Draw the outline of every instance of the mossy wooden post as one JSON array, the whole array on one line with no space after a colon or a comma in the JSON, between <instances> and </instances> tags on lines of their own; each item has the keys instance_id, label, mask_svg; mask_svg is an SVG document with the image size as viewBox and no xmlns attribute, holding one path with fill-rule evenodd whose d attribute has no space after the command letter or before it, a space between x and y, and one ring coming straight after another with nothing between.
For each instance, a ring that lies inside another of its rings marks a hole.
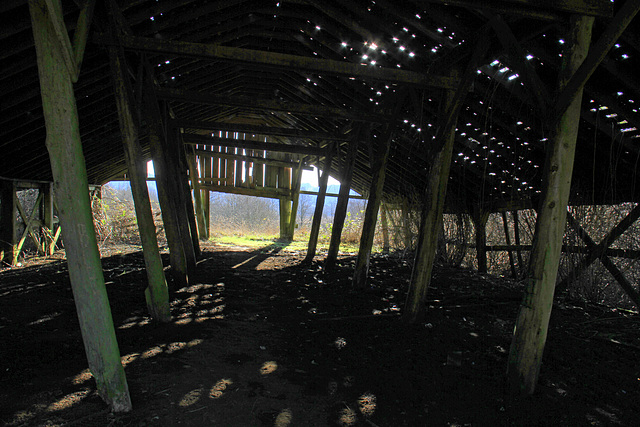
<instances>
[{"instance_id":1,"label":"mossy wooden post","mask_svg":"<svg viewBox=\"0 0 640 427\"><path fill-rule=\"evenodd\" d=\"M486 238L486 226L489 216L489 212L478 209L477 208L472 215L475 231L475 240L476 252L478 268L478 272L483 273L487 273L487 261Z\"/></svg>"},{"instance_id":2,"label":"mossy wooden post","mask_svg":"<svg viewBox=\"0 0 640 427\"><path fill-rule=\"evenodd\" d=\"M383 202L381 208L381 224L383 240L383 247L382 251L384 254L388 254L390 250L389 230L388 227L388 211L387 204Z\"/></svg>"},{"instance_id":3,"label":"mossy wooden post","mask_svg":"<svg viewBox=\"0 0 640 427\"><path fill-rule=\"evenodd\" d=\"M123 55L118 54L117 48L111 47L110 52L110 59L119 121L124 147L124 151L135 209L138 228L143 249L148 285L145 291L145 297L148 310L154 320L161 322L171 321L168 288L159 251L155 225L148 190L146 178L146 164L139 141L138 127L135 121L131 107L133 103L132 91L127 79L128 74Z\"/></svg>"},{"instance_id":4,"label":"mossy wooden post","mask_svg":"<svg viewBox=\"0 0 640 427\"><path fill-rule=\"evenodd\" d=\"M325 160L323 169L319 184L320 184L319 193L317 197L316 202L309 239L307 253L304 262L309 263L312 261L315 256L317 248L317 244L325 202L328 180L330 173L335 149L332 145L328 150Z\"/></svg>"},{"instance_id":5,"label":"mossy wooden post","mask_svg":"<svg viewBox=\"0 0 640 427\"><path fill-rule=\"evenodd\" d=\"M71 284L89 367L97 385L98 393L115 412L126 412L132 409L128 387L115 334L94 228L90 204L86 169L80 137L78 117L69 64L65 64L63 52L65 45L56 34L54 23L64 28L60 1L29 0L29 6L36 50L44 117L47 132L46 145L49 153L54 183L54 190L60 220L64 235L65 247Z\"/></svg>"},{"instance_id":6,"label":"mossy wooden post","mask_svg":"<svg viewBox=\"0 0 640 427\"><path fill-rule=\"evenodd\" d=\"M565 230L567 209L582 100L582 90L579 90L565 111L561 111L552 131L543 173L543 185L541 203L538 213L525 293L517 319L509 355L508 370L508 379L512 393L530 394L534 392L539 374L552 306L563 236ZM563 62L559 78L559 87L561 91L583 61L589 50L593 17L571 16L569 33L565 39L567 48L563 55Z\"/></svg>"},{"instance_id":7,"label":"mossy wooden post","mask_svg":"<svg viewBox=\"0 0 640 427\"><path fill-rule=\"evenodd\" d=\"M330 270L334 267L337 260L341 238L342 231L344 227L349 199L349 195L351 188L351 182L356 159L358 151L358 147L360 135L360 130L358 129L355 134L353 140L349 141L349 145L347 155L342 170L341 183L337 202L334 214L334 218L331 235L330 244L324 266L325 270Z\"/></svg>"},{"instance_id":8,"label":"mossy wooden post","mask_svg":"<svg viewBox=\"0 0 640 427\"><path fill-rule=\"evenodd\" d=\"M454 91L447 91L440 109L442 118L440 126L444 126L448 115L454 115L448 122L448 127L437 134L442 138L443 146L434 159L429 174L423 206L414 264L410 281L409 291L407 295L403 320L408 323L414 323L422 319L425 310L424 303L429 285L438 244L438 236L440 232L450 168L457 117L457 111L454 107Z\"/></svg>"},{"instance_id":9,"label":"mossy wooden post","mask_svg":"<svg viewBox=\"0 0 640 427\"><path fill-rule=\"evenodd\" d=\"M15 246L17 242L16 223L16 187L14 182L9 180L0 180L0 263L4 263L9 265L13 262Z\"/></svg>"},{"instance_id":10,"label":"mossy wooden post","mask_svg":"<svg viewBox=\"0 0 640 427\"><path fill-rule=\"evenodd\" d=\"M168 246L171 269L171 274L179 287L189 284L189 276L184 248L182 242L181 233L173 195L168 182L168 168L165 158L165 150L161 141L163 131L157 103L148 96L149 89L145 92L146 106L146 119L150 150L153 159L155 179L164 228Z\"/></svg>"}]
</instances>

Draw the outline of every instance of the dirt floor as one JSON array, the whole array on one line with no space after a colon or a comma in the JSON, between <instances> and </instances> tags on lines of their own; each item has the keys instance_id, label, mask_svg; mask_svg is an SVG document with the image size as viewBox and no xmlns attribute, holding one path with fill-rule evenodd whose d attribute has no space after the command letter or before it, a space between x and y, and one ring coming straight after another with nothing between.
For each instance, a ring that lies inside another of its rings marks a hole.
<instances>
[{"instance_id":1,"label":"dirt floor","mask_svg":"<svg viewBox=\"0 0 640 427\"><path fill-rule=\"evenodd\" d=\"M518 400L505 393L504 374L512 330L522 291L522 284L461 269L437 268L429 296L427 320L408 328L399 321L410 273L410 262L394 256L374 256L370 265L370 291L354 294L349 287L355 258L343 256L335 272L324 273L321 262L302 267L303 253L289 253L276 244L259 249L205 246L195 282L187 288L171 289L172 323L155 325L146 314L143 292L145 285L142 253L134 247L103 250L103 264L116 330L134 408L131 414L113 415L97 395L86 361L64 260L30 261L20 268L0 270L0 423L12 426L70 425L85 426L388 426L637 425L640 418L640 316L622 310L558 301L554 307L539 387L534 396Z\"/></svg>"}]
</instances>

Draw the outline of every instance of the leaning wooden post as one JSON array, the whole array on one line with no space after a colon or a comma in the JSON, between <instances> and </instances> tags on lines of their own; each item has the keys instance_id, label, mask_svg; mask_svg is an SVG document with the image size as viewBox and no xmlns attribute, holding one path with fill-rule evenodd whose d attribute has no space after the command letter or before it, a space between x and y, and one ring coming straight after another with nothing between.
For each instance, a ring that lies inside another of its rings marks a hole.
<instances>
[{"instance_id":1,"label":"leaning wooden post","mask_svg":"<svg viewBox=\"0 0 640 427\"><path fill-rule=\"evenodd\" d=\"M14 250L17 242L16 223L16 187L14 181L4 180L0 180L0 261L8 264L12 264L14 256Z\"/></svg>"},{"instance_id":2,"label":"leaning wooden post","mask_svg":"<svg viewBox=\"0 0 640 427\"><path fill-rule=\"evenodd\" d=\"M552 143L548 148L543 177L542 201L539 209L525 293L517 320L510 350L508 366L508 379L512 392L530 394L534 392L539 374L552 306L563 236L565 228L567 208L578 128L580 120L582 90L579 90L565 111L558 111L559 119L552 130ZM560 93L588 53L594 17L572 16L570 32L566 40L567 49L563 55L563 62L559 78Z\"/></svg>"},{"instance_id":3,"label":"leaning wooden post","mask_svg":"<svg viewBox=\"0 0 640 427\"><path fill-rule=\"evenodd\" d=\"M189 275L184 248L182 243L180 227L178 225L178 218L172 194L168 181L167 171L168 167L165 161L165 150L161 141L162 129L159 122L159 115L155 114L158 105L153 105L153 101L147 96L146 102L147 106L146 111L147 115L146 119L150 150L153 159L155 179L159 203L161 211L165 234L169 248L169 254L171 269L171 274L179 286L183 286L189 283Z\"/></svg>"},{"instance_id":4,"label":"leaning wooden post","mask_svg":"<svg viewBox=\"0 0 640 427\"><path fill-rule=\"evenodd\" d=\"M425 309L425 300L430 281L438 244L438 237L441 227L447 186L449 174L459 106L456 109L454 91L447 91L440 110L443 118L442 130L438 133L443 143L442 149L437 153L430 169L421 216L420 229L417 241L415 260L410 281L410 285L406 300L403 320L408 323L414 323L422 319ZM450 114L449 124L445 125L446 119ZM458 90L465 90L464 86Z\"/></svg>"},{"instance_id":5,"label":"leaning wooden post","mask_svg":"<svg viewBox=\"0 0 640 427\"><path fill-rule=\"evenodd\" d=\"M487 261L486 238L486 226L489 216L489 212L478 210L472 215L475 229L475 241L477 258L478 268L478 272L483 273L487 273Z\"/></svg>"},{"instance_id":6,"label":"leaning wooden post","mask_svg":"<svg viewBox=\"0 0 640 427\"><path fill-rule=\"evenodd\" d=\"M292 194L292 203L289 223L288 232L291 241L294 237L297 217L297 213L299 204L300 191L302 175L303 170L301 160L299 164L295 169L293 177Z\"/></svg>"},{"instance_id":7,"label":"leaning wooden post","mask_svg":"<svg viewBox=\"0 0 640 427\"><path fill-rule=\"evenodd\" d=\"M505 241L507 246L511 246L511 242L509 230L507 217L506 212L503 211L501 214L502 218L505 236ZM512 250L508 250L508 254L512 275L515 279L517 276L517 272L515 266L514 258Z\"/></svg>"},{"instance_id":8,"label":"leaning wooden post","mask_svg":"<svg viewBox=\"0 0 640 427\"><path fill-rule=\"evenodd\" d=\"M160 322L167 322L171 320L168 288L159 251L155 225L149 196L146 178L146 164L139 141L138 128L132 112L133 98L132 91L129 84L123 55L119 54L114 46L110 50L110 59L119 121L124 147L124 151L134 203L139 233L143 249L148 285L145 291L145 296L147 307L153 319Z\"/></svg>"},{"instance_id":9,"label":"leaning wooden post","mask_svg":"<svg viewBox=\"0 0 640 427\"><path fill-rule=\"evenodd\" d=\"M512 214L514 222L514 242L516 246L520 246L519 218L518 211L514 210ZM521 273L523 264L522 254L519 248L516 252L518 263L518 269Z\"/></svg>"},{"instance_id":10,"label":"leaning wooden post","mask_svg":"<svg viewBox=\"0 0 640 427\"><path fill-rule=\"evenodd\" d=\"M388 226L388 211L386 203L383 202L381 206L381 224L383 239L383 247L382 252L387 255L390 251L389 231Z\"/></svg>"},{"instance_id":11,"label":"leaning wooden post","mask_svg":"<svg viewBox=\"0 0 640 427\"><path fill-rule=\"evenodd\" d=\"M280 239L287 241L293 240L289 233L292 205L292 196L284 196L279 198L280 229ZM291 168L277 167L277 187L286 190L291 190ZM275 153L274 157L279 158L283 158L279 153ZM290 160L288 156L284 159Z\"/></svg>"},{"instance_id":12,"label":"leaning wooden post","mask_svg":"<svg viewBox=\"0 0 640 427\"><path fill-rule=\"evenodd\" d=\"M195 204L198 238L201 240L207 240L208 238L207 226L204 215L204 210L202 200L202 192L200 187L198 170L196 166L197 164L195 153L192 148L191 152L185 152L186 156L193 193L193 199ZM184 150L187 150L186 145Z\"/></svg>"},{"instance_id":13,"label":"leaning wooden post","mask_svg":"<svg viewBox=\"0 0 640 427\"><path fill-rule=\"evenodd\" d=\"M309 263L312 261L316 254L317 244L325 202L328 180L330 173L335 149L333 145L331 145L328 150L325 160L323 171L319 183L320 184L319 193L316 200L316 204L310 233L307 253L304 262Z\"/></svg>"},{"instance_id":14,"label":"leaning wooden post","mask_svg":"<svg viewBox=\"0 0 640 427\"><path fill-rule=\"evenodd\" d=\"M353 288L358 289L363 289L366 285L369 268L370 258L373 245L378 214L383 194L383 190L386 174L386 167L390 149L395 124L391 124L397 119L403 104L407 91L403 89L397 96L396 102L392 116L391 123L387 124L385 131L381 136L379 143L378 152L376 153L377 159L374 164L371 185L362 230L359 249L352 281Z\"/></svg>"},{"instance_id":15,"label":"leaning wooden post","mask_svg":"<svg viewBox=\"0 0 640 427\"><path fill-rule=\"evenodd\" d=\"M45 254L49 256L53 254L54 245L52 245L54 233L54 209L53 188L52 184L48 183L42 186L40 190L43 194L42 211L42 221L43 225L46 229L46 238L43 238L43 250Z\"/></svg>"},{"instance_id":16,"label":"leaning wooden post","mask_svg":"<svg viewBox=\"0 0 640 427\"><path fill-rule=\"evenodd\" d=\"M193 269L196 265L195 262L201 255L194 204L191 194L191 190L189 185L188 164L186 158L186 153L179 135L176 132L174 142L178 151L177 167L178 179L178 184L181 195L180 197L184 202L186 218L187 218L188 230L194 254L194 260Z\"/></svg>"},{"instance_id":17,"label":"leaning wooden post","mask_svg":"<svg viewBox=\"0 0 640 427\"><path fill-rule=\"evenodd\" d=\"M358 146L360 134L360 130L355 131L354 139L350 141L346 158L341 175L341 183L337 202L335 210L330 243L327 256L324 265L325 270L330 270L334 267L337 260L342 232L344 225L349 199L349 195L351 188L351 182L356 159L358 151Z\"/></svg>"},{"instance_id":18,"label":"leaning wooden post","mask_svg":"<svg viewBox=\"0 0 640 427\"><path fill-rule=\"evenodd\" d=\"M38 64L43 110L47 132L46 143L50 158L56 202L63 231L70 279L89 367L96 382L98 392L114 412L126 412L132 409L127 382L121 361L103 275L91 211L86 170L80 136L77 110L69 67L62 52L65 48L56 34L53 23L64 28L60 1L30 0L29 4Z\"/></svg>"}]
</instances>

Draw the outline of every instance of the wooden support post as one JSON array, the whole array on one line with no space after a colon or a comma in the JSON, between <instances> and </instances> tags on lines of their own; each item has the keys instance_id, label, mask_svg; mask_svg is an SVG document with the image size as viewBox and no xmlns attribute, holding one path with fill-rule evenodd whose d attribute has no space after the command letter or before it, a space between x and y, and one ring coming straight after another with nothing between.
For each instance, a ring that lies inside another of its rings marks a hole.
<instances>
[{"instance_id":1,"label":"wooden support post","mask_svg":"<svg viewBox=\"0 0 640 427\"><path fill-rule=\"evenodd\" d=\"M507 217L506 212L502 212L502 218L505 236L505 240L507 245L511 246L511 240L509 230ZM515 267L515 263L514 259L513 252L509 250L508 253L509 261L512 274L512 277L517 278L517 272Z\"/></svg>"},{"instance_id":2,"label":"wooden support post","mask_svg":"<svg viewBox=\"0 0 640 427\"><path fill-rule=\"evenodd\" d=\"M188 239L184 244L186 245L185 250L187 257L188 266L195 271L197 259L201 256L195 214L195 210L190 190L188 174L188 168L184 146L180 140L179 132L173 132L173 138L170 142L175 150L176 154L175 162L177 182L176 182L178 189L180 202L183 206L184 213L179 211L179 215L185 214L185 223L184 232ZM191 259L191 253L193 253L193 259Z\"/></svg>"},{"instance_id":3,"label":"wooden support post","mask_svg":"<svg viewBox=\"0 0 640 427\"><path fill-rule=\"evenodd\" d=\"M192 149L190 150L185 145L185 150L191 151L186 153L186 157L188 164L190 180L191 180L191 186L193 190L193 199L195 203L197 226L197 235L200 240L208 240L208 234L202 198L202 190L200 189L199 174L196 164L196 157Z\"/></svg>"},{"instance_id":4,"label":"wooden support post","mask_svg":"<svg viewBox=\"0 0 640 427\"><path fill-rule=\"evenodd\" d=\"M16 221L16 187L14 182L7 180L0 180L0 263L13 264L15 244L17 244Z\"/></svg>"},{"instance_id":5,"label":"wooden support post","mask_svg":"<svg viewBox=\"0 0 640 427\"><path fill-rule=\"evenodd\" d=\"M133 94L128 79L128 74L124 56L118 53L117 48L113 47L110 50L110 58L120 129L123 139L124 151L135 209L138 228L143 249L148 285L145 291L145 297L148 310L154 320L161 322L167 322L171 320L168 288L159 251L156 232L146 178L146 163L140 146L138 128L133 113Z\"/></svg>"},{"instance_id":6,"label":"wooden support post","mask_svg":"<svg viewBox=\"0 0 640 427\"><path fill-rule=\"evenodd\" d=\"M171 273L178 286L186 286L189 282L189 272L185 252L182 241L177 212L177 207L174 202L175 195L169 183L169 174L164 145L161 140L164 136L158 106L148 95L149 89L145 95L147 116L146 120L150 149L153 160L155 177L159 203L161 208L162 218L170 256Z\"/></svg>"},{"instance_id":7,"label":"wooden support post","mask_svg":"<svg viewBox=\"0 0 640 427\"><path fill-rule=\"evenodd\" d=\"M205 231L206 233L204 237L205 240L209 240L211 235L210 212L210 190L206 189L201 189L201 193L203 210L203 214L205 221ZM213 159L210 157L200 158L201 171L204 171L204 178L210 178L213 176L212 171L212 165Z\"/></svg>"},{"instance_id":8,"label":"wooden support post","mask_svg":"<svg viewBox=\"0 0 640 427\"><path fill-rule=\"evenodd\" d=\"M98 393L114 412L126 412L132 409L128 387L115 334L94 228L90 204L86 169L80 137L77 109L72 84L72 78L66 65L52 22L58 18L58 26L64 26L60 0L53 2L57 13L49 13L45 0L30 0L29 5L37 57L44 117L47 131L46 144L49 153L54 182L54 188L60 221L64 231L65 248L71 284L90 371L96 381Z\"/></svg>"},{"instance_id":9,"label":"wooden support post","mask_svg":"<svg viewBox=\"0 0 640 427\"><path fill-rule=\"evenodd\" d=\"M518 211L514 210L512 213L514 224L514 241L515 245L520 246L519 218ZM519 276L523 268L523 261L521 251L518 249L516 252L518 263Z\"/></svg>"},{"instance_id":10,"label":"wooden support post","mask_svg":"<svg viewBox=\"0 0 640 427\"><path fill-rule=\"evenodd\" d=\"M325 270L331 270L335 265L338 255L341 237L349 201L349 195L351 188L351 184L354 167L357 155L361 129L357 129L355 133L354 139L350 141L346 158L343 166L340 189L338 198L334 214L334 218L330 243L324 266Z\"/></svg>"},{"instance_id":11,"label":"wooden support post","mask_svg":"<svg viewBox=\"0 0 640 427\"><path fill-rule=\"evenodd\" d=\"M293 237L289 234L290 228L289 230L292 208L292 201L290 197L281 197L279 200L280 226L280 239L287 241L291 241ZM291 169L289 168L279 167L277 173L277 187L281 189L291 189Z\"/></svg>"},{"instance_id":12,"label":"wooden support post","mask_svg":"<svg viewBox=\"0 0 640 427\"><path fill-rule=\"evenodd\" d=\"M381 221L383 240L383 247L382 252L387 255L390 251L389 231L388 226L388 209L386 203L383 202L381 206Z\"/></svg>"},{"instance_id":13,"label":"wooden support post","mask_svg":"<svg viewBox=\"0 0 640 427\"><path fill-rule=\"evenodd\" d=\"M386 174L386 167L389 154L394 127L390 124L395 122L401 110L408 91L403 88L397 96L392 116L391 123L387 124L385 131L381 136L376 154L377 158L374 164L371 185L362 230L359 249L352 282L353 289L364 289L366 285L369 268L370 258L374 240L378 214L383 194L383 190Z\"/></svg>"},{"instance_id":14,"label":"wooden support post","mask_svg":"<svg viewBox=\"0 0 640 427\"><path fill-rule=\"evenodd\" d=\"M582 96L582 90L578 90L566 110L562 111L552 130L551 144L548 149L543 175L542 201L539 209L525 293L516 322L514 334L510 350L507 376L512 393L530 394L534 392L538 378L548 329L566 220L566 216L580 115ZM565 40L567 49L563 55L563 65L560 72L559 83L560 93L588 54L593 18L572 16L570 21L571 27Z\"/></svg>"},{"instance_id":15,"label":"wooden support post","mask_svg":"<svg viewBox=\"0 0 640 427\"><path fill-rule=\"evenodd\" d=\"M52 184L44 184L40 190L43 195L43 199L41 211L41 218L43 226L45 229L45 234L43 237L43 251L47 256L53 255L55 244L52 247L54 231L54 207L53 188Z\"/></svg>"},{"instance_id":16,"label":"wooden support post","mask_svg":"<svg viewBox=\"0 0 640 427\"><path fill-rule=\"evenodd\" d=\"M411 251L412 247L412 238L409 217L409 205L408 200L406 197L402 199L402 225L404 245L405 245L405 250Z\"/></svg>"},{"instance_id":17,"label":"wooden support post","mask_svg":"<svg viewBox=\"0 0 640 427\"><path fill-rule=\"evenodd\" d=\"M488 38L480 33L472 56L468 63L461 82L455 92L451 91L446 91L441 107L441 121L438 125L439 129L436 135L436 143L441 145L434 158L426 186L417 242L415 259L403 316L403 322L414 323L424 318L426 296L430 281L438 245L438 237L443 219L444 206L449 176L455 131L459 113L467 93L473 83L478 65L485 55L488 48ZM453 70L453 77L457 74L457 70Z\"/></svg>"},{"instance_id":18,"label":"wooden support post","mask_svg":"<svg viewBox=\"0 0 640 427\"><path fill-rule=\"evenodd\" d=\"M478 268L478 272L483 273L487 273L487 262L486 239L486 226L489 216L489 212L477 210L472 217L473 219L475 230L475 240Z\"/></svg>"},{"instance_id":19,"label":"wooden support post","mask_svg":"<svg viewBox=\"0 0 640 427\"><path fill-rule=\"evenodd\" d=\"M317 247L317 242L319 234L324 207L326 197L327 185L330 173L335 149L332 145L328 150L319 184L320 184L319 193L316 200L316 204L310 233L307 253L304 262L309 263L312 261L315 256Z\"/></svg>"},{"instance_id":20,"label":"wooden support post","mask_svg":"<svg viewBox=\"0 0 640 427\"><path fill-rule=\"evenodd\" d=\"M424 316L426 295L430 282L438 244L438 237L441 227L448 181L459 106L455 105L454 92L447 91L441 106L443 124L448 123L439 135L444 143L441 150L437 154L430 170L421 216L420 230L418 235L415 259L412 272L409 291L407 295L403 320L408 323L414 323L420 321ZM447 118L451 114L456 116Z\"/></svg>"},{"instance_id":21,"label":"wooden support post","mask_svg":"<svg viewBox=\"0 0 640 427\"><path fill-rule=\"evenodd\" d=\"M298 208L303 167L301 161L297 167L296 167L293 175L292 196L292 204L290 216L290 220L288 229L288 233L291 241L293 240L295 232Z\"/></svg>"}]
</instances>

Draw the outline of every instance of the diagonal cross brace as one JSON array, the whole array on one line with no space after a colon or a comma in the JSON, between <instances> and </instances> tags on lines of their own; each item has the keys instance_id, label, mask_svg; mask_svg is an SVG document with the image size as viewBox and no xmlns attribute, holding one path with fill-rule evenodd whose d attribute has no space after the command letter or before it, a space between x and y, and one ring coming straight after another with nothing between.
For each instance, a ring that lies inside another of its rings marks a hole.
<instances>
[{"instance_id":1,"label":"diagonal cross brace","mask_svg":"<svg viewBox=\"0 0 640 427\"><path fill-rule=\"evenodd\" d=\"M577 267L561 282L560 286L566 285L568 278L580 273L593 263L596 259L600 259L603 264L629 296L636 306L640 308L640 294L626 278L623 273L606 254L606 251L612 243L626 231L640 216L640 203L615 227L602 240L599 244L595 243L570 212L567 212L567 221L585 243L590 252L585 256Z\"/></svg>"}]
</instances>

